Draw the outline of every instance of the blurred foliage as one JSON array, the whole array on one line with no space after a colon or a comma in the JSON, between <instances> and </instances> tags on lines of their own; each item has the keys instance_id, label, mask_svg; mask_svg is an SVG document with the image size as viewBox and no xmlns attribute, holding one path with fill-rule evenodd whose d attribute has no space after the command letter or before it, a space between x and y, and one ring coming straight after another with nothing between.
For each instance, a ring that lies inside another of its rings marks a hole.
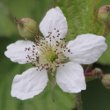
<instances>
[{"instance_id":1,"label":"blurred foliage","mask_svg":"<svg viewBox=\"0 0 110 110\"><path fill-rule=\"evenodd\" d=\"M53 110L73 110L71 109L75 107L75 96L73 95L68 94L64 93L57 87L52 91L51 87L49 86L46 88L44 92L34 98L30 100L24 101L20 101L10 96L10 90L12 81L15 74L17 74L21 73L31 66L29 65L20 65L13 63L8 59L3 54L6 49L6 46L12 42L13 42L20 38L18 35L15 24L10 20L10 16L11 14L17 18L30 17L37 21L39 24L47 10L54 6L56 4L61 7L67 19L68 24L69 28L67 39L68 40L75 38L78 34L88 33L92 33L96 34L103 35L104 26L98 21L97 16L97 12L99 7L106 4L110 4L110 0L0 0L0 60L0 110ZM97 81L93 81L93 83L89 82L87 91L84 91L83 94L84 106L84 110L109 110L110 108L110 91L103 88L100 82L96 80ZM110 60L109 56L110 52L110 34L108 34L107 37L108 49L100 59L99 62L102 64L110 64ZM109 66L105 66L105 67L101 66L104 70L108 70L110 72Z\"/></svg>"},{"instance_id":2,"label":"blurred foliage","mask_svg":"<svg viewBox=\"0 0 110 110\"><path fill-rule=\"evenodd\" d=\"M4 36L8 37L14 34L17 34L16 29L16 28L13 22L11 22L10 18L10 14L16 17L17 18L30 17L34 19L38 22L42 19L42 16L44 16L45 12L49 9L52 4L52 0L17 0L19 1L15 0L1 0L0 3L0 22L1 20L0 27L0 35L4 35Z\"/></svg>"},{"instance_id":3,"label":"blurred foliage","mask_svg":"<svg viewBox=\"0 0 110 110\"><path fill-rule=\"evenodd\" d=\"M101 84L100 80L95 80L93 81L88 83L88 87L86 91L84 91L82 95L83 101L84 110L109 110L110 108L110 90L105 89ZM110 69L109 70L110 72Z\"/></svg>"},{"instance_id":4,"label":"blurred foliage","mask_svg":"<svg viewBox=\"0 0 110 110\"><path fill-rule=\"evenodd\" d=\"M87 85L87 90L82 92L82 96L83 102L84 110L109 110L110 108L110 90L107 89L102 85L101 80L97 79L91 82L88 82ZM94 66L95 67L101 68L105 73L109 73L110 75L110 66L108 65L101 64L99 63L95 63Z\"/></svg>"}]
</instances>

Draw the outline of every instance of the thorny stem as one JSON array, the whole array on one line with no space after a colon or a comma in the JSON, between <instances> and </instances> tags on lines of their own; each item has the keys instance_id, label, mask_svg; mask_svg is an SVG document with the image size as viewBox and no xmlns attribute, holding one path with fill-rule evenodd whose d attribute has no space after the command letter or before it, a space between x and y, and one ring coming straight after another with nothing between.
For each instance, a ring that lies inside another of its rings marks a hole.
<instances>
[{"instance_id":1,"label":"thorny stem","mask_svg":"<svg viewBox=\"0 0 110 110\"><path fill-rule=\"evenodd\" d=\"M72 110L83 110L82 100L81 95L81 93L78 93L76 96L76 108Z\"/></svg>"}]
</instances>

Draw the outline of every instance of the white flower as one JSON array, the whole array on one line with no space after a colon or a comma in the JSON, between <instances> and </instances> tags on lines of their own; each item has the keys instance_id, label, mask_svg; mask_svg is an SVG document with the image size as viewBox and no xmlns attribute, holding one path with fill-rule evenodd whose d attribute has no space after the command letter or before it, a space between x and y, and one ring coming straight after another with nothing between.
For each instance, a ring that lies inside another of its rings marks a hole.
<instances>
[{"instance_id":1,"label":"white flower","mask_svg":"<svg viewBox=\"0 0 110 110\"><path fill-rule=\"evenodd\" d=\"M73 93L77 93L81 91L86 89L85 77L84 76L84 71L81 65L82 64L90 64L96 62L103 53L106 50L107 46L105 42L105 38L101 36L99 36L92 34L83 34L76 37L76 39L66 43L63 40L67 33L68 28L66 19L63 14L59 7L57 7L49 10L44 18L40 24L39 28L42 33L44 37L44 38L39 41L39 43L35 43L31 41L27 40L20 40L16 42L9 45L5 54L11 61L16 62L20 64L33 63L34 67L27 70L21 75L16 75L13 81L11 93L12 96L22 100L29 99L42 92L46 86L48 82L48 71L54 72L54 74L56 78L56 82L59 86L64 92Z\"/></svg>"}]
</instances>

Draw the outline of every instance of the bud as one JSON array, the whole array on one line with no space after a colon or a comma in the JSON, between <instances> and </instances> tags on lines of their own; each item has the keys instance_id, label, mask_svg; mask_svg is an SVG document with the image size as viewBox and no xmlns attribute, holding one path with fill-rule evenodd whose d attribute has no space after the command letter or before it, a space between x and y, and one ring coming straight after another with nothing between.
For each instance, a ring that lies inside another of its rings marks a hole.
<instances>
[{"instance_id":1,"label":"bud","mask_svg":"<svg viewBox=\"0 0 110 110\"><path fill-rule=\"evenodd\" d=\"M17 27L20 35L23 37L29 39L27 38L32 38L38 34L38 31L37 22L30 18L23 18L19 20L17 20Z\"/></svg>"},{"instance_id":2,"label":"bud","mask_svg":"<svg viewBox=\"0 0 110 110\"><path fill-rule=\"evenodd\" d=\"M107 24L108 22L110 25L110 5L105 5L101 7L98 12L98 17L100 21Z\"/></svg>"},{"instance_id":3,"label":"bud","mask_svg":"<svg viewBox=\"0 0 110 110\"><path fill-rule=\"evenodd\" d=\"M105 74L102 79L102 84L103 84L105 88L110 89L110 74Z\"/></svg>"}]
</instances>

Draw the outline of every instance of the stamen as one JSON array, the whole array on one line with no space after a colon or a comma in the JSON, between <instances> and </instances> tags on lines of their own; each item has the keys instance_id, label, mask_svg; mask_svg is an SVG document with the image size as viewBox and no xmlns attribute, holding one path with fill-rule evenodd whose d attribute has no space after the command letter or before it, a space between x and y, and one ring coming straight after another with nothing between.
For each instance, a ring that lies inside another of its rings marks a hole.
<instances>
[{"instance_id":1,"label":"stamen","mask_svg":"<svg viewBox=\"0 0 110 110\"><path fill-rule=\"evenodd\" d=\"M58 67L65 62L66 58L63 53L65 52L63 51L66 51L70 53L71 53L70 49L66 48L66 47L65 43L66 44L64 40L64 38L60 38L60 30L59 30L55 28L54 28L52 32L48 32L48 36L47 34L46 38L42 39L38 42L32 45L32 47L25 48L25 52L27 52L27 57L26 55L27 62L31 62L33 66L35 66L38 68L36 69L40 71L44 69L49 70L51 69L53 71ZM54 46L53 44L54 41ZM56 38L57 37L59 38Z\"/></svg>"},{"instance_id":2,"label":"stamen","mask_svg":"<svg viewBox=\"0 0 110 110\"><path fill-rule=\"evenodd\" d=\"M59 30L56 31L59 32Z\"/></svg>"}]
</instances>

